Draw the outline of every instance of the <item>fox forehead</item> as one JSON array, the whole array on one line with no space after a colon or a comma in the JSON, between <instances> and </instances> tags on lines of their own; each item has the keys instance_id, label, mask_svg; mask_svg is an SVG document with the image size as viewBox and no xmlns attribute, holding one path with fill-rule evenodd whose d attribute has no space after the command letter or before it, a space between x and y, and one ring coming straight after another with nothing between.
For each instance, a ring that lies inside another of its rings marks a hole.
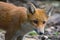
<instances>
[{"instance_id":1,"label":"fox forehead","mask_svg":"<svg viewBox=\"0 0 60 40\"><path fill-rule=\"evenodd\" d=\"M30 16L32 20L36 19L40 21L43 21L44 19L44 21L48 18L46 14L45 10L37 8L36 10L35 8L35 12L32 16L31 14Z\"/></svg>"}]
</instances>

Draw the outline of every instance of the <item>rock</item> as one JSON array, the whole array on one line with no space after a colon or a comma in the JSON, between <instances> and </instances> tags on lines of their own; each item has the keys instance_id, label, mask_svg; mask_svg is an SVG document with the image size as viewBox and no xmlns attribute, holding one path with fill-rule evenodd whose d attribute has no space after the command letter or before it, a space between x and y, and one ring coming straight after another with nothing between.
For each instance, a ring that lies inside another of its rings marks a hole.
<instances>
[{"instance_id":1,"label":"rock","mask_svg":"<svg viewBox=\"0 0 60 40\"><path fill-rule=\"evenodd\" d=\"M5 40L5 35L6 31L5 30L1 30L0 28L0 40Z\"/></svg>"}]
</instances>

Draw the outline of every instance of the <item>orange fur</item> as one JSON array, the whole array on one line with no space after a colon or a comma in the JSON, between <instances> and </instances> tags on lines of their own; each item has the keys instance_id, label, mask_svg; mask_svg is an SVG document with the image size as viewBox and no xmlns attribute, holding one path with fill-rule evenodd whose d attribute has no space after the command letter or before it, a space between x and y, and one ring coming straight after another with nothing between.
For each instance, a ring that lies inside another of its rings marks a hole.
<instances>
[{"instance_id":1,"label":"orange fur","mask_svg":"<svg viewBox=\"0 0 60 40\"><path fill-rule=\"evenodd\" d=\"M35 12L34 15L29 14L29 20L31 20L33 25L37 28L41 28L45 27L45 24L43 24L43 21L47 21L48 17L45 13L46 12L42 9L37 8L36 10L35 8ZM36 24L32 21L34 20L38 20L38 24Z\"/></svg>"},{"instance_id":2,"label":"orange fur","mask_svg":"<svg viewBox=\"0 0 60 40\"><path fill-rule=\"evenodd\" d=\"M36 8L35 11L36 12L32 15L33 14L28 14L28 17L27 14L27 9L24 7L18 7L12 4L8 3L0 2L0 28L1 28L7 31L6 36L6 40L11 40L11 38L12 38L14 33L21 28L21 24L25 22L27 19L35 26L37 27L35 28L43 28L44 26L43 21L47 21L47 17L44 11L44 10ZM32 19L33 20L36 20L34 19L38 20L39 23L37 24L33 23Z\"/></svg>"},{"instance_id":3,"label":"orange fur","mask_svg":"<svg viewBox=\"0 0 60 40\"><path fill-rule=\"evenodd\" d=\"M26 10L27 12L26 8L22 7L16 7L15 5L7 3L1 2L0 3L0 28L1 28L7 31L6 36L6 40L11 40L12 37L14 33L15 32L21 28L20 25L20 23L21 25L23 21L24 22L27 18Z\"/></svg>"}]
</instances>

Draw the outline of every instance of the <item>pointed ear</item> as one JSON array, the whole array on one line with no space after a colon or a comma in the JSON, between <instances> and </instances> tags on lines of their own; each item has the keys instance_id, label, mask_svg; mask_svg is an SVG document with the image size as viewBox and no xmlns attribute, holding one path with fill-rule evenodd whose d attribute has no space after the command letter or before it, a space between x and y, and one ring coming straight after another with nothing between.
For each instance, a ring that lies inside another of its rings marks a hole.
<instances>
[{"instance_id":1,"label":"pointed ear","mask_svg":"<svg viewBox=\"0 0 60 40\"><path fill-rule=\"evenodd\" d=\"M47 12L48 16L51 16L53 13L54 7L50 7L48 11Z\"/></svg>"},{"instance_id":2,"label":"pointed ear","mask_svg":"<svg viewBox=\"0 0 60 40\"><path fill-rule=\"evenodd\" d=\"M29 13L34 14L35 12L35 8L30 4L29 3L28 8Z\"/></svg>"}]
</instances>

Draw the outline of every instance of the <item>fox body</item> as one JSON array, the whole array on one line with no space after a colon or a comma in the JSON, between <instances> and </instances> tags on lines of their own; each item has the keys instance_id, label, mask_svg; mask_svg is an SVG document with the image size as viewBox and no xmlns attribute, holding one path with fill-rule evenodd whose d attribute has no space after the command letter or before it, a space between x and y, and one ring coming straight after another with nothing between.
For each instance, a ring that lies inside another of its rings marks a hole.
<instances>
[{"instance_id":1,"label":"fox body","mask_svg":"<svg viewBox=\"0 0 60 40\"><path fill-rule=\"evenodd\" d=\"M39 34L40 32L44 33L45 22L46 22L48 17L47 16L45 13L46 12L42 9L32 7L34 6L29 6L28 8L22 7L18 7L12 4L3 2L0 2L0 28L6 30L6 40L11 40L11 39L16 31L20 29L21 29L21 24L28 20L36 29Z\"/></svg>"}]
</instances>

